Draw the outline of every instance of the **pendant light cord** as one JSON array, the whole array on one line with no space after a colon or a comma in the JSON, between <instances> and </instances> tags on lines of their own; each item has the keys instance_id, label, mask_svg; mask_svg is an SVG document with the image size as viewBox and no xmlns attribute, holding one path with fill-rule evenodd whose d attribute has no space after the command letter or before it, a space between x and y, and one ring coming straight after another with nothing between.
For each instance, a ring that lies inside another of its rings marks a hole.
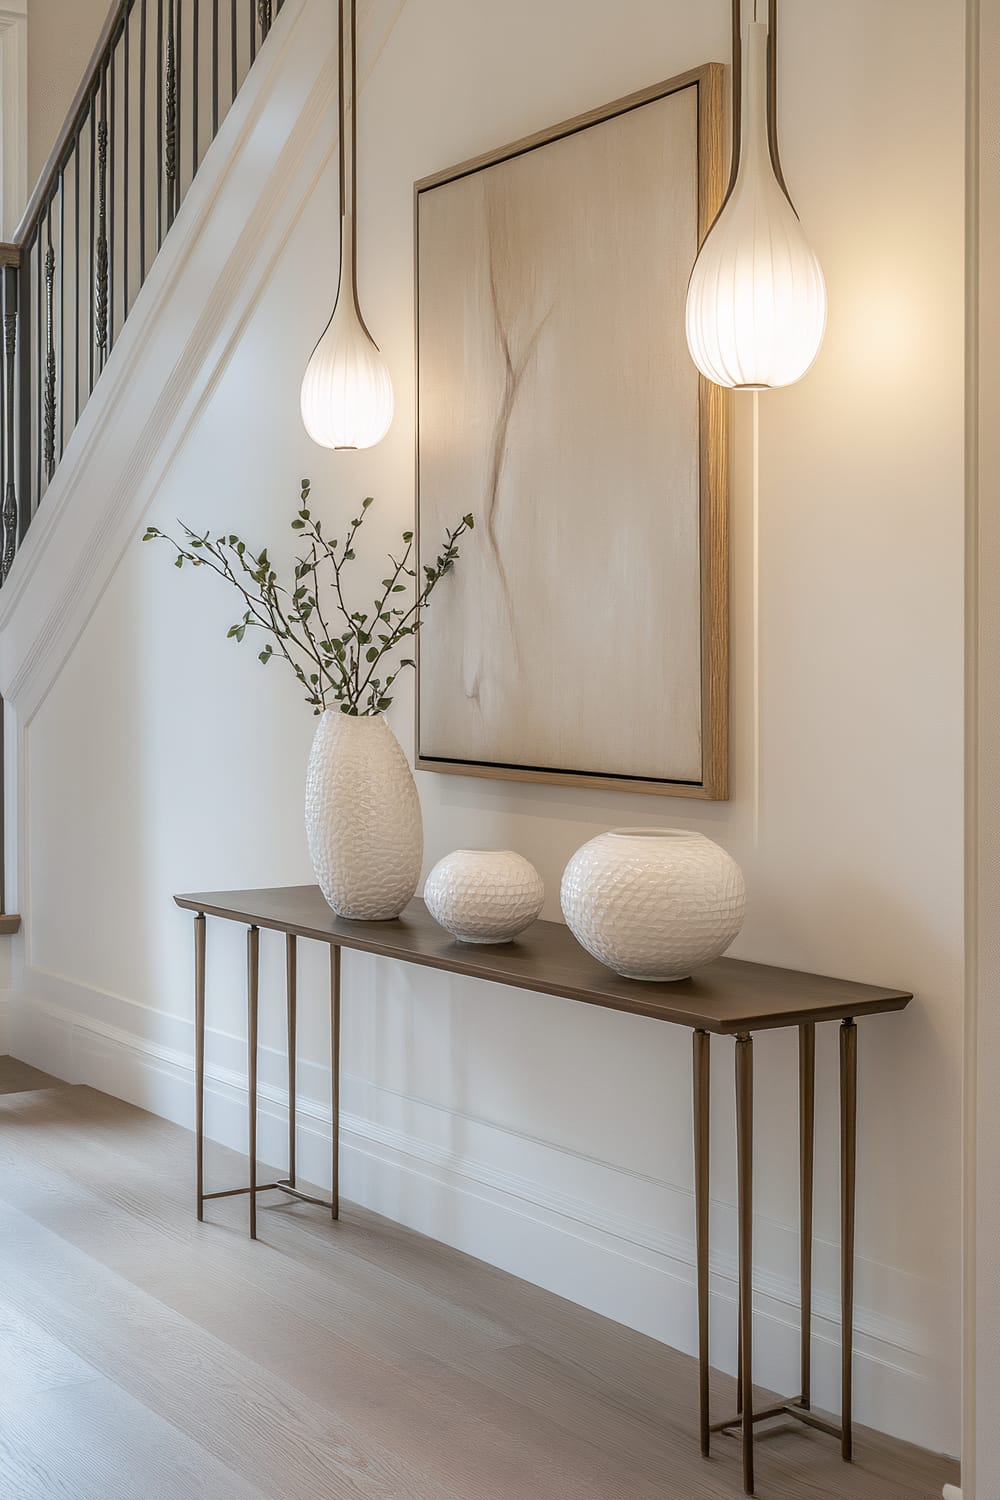
<instances>
[{"instance_id":1,"label":"pendant light cord","mask_svg":"<svg viewBox=\"0 0 1000 1500\"><path fill-rule=\"evenodd\" d=\"M341 233L345 214L350 213L352 293L356 307L358 303L357 282L357 231L356 190L357 158L356 104L357 84L356 0L350 0L350 19L349 62L346 57L345 36L345 0L339 0L338 24L339 106L339 140L338 147ZM350 80L350 192L347 188L348 153L345 138L347 108L346 104L348 75ZM341 265L343 265L343 243L341 249Z\"/></svg>"},{"instance_id":2,"label":"pendant light cord","mask_svg":"<svg viewBox=\"0 0 1000 1500\"><path fill-rule=\"evenodd\" d=\"M344 0L339 0L338 17L338 151L340 224L342 224L346 209L345 160L345 143L344 139L345 125L344 58Z\"/></svg>"},{"instance_id":3,"label":"pendant light cord","mask_svg":"<svg viewBox=\"0 0 1000 1500\"><path fill-rule=\"evenodd\" d=\"M357 7L356 0L351 0L350 62L351 76L351 216L353 296L356 308L360 311L357 287L357 196L356 191L357 169L357 54L356 33Z\"/></svg>"}]
</instances>

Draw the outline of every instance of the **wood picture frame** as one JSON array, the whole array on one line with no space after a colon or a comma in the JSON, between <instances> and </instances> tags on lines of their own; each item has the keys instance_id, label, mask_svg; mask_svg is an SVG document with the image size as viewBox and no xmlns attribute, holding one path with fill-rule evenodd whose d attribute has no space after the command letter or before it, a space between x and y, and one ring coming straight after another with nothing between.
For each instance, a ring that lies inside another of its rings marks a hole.
<instances>
[{"instance_id":1,"label":"wood picture frame","mask_svg":"<svg viewBox=\"0 0 1000 1500\"><path fill-rule=\"evenodd\" d=\"M437 598L417 641L416 768L439 773L612 789L713 800L728 798L728 485L729 393L699 376L692 364L685 374L685 399L697 407L696 474L684 503L690 507L687 569L697 573L688 590L698 589L697 619L691 617L687 671L701 695L688 717L697 721L684 754L685 774L638 774L628 766L534 763L514 755L448 754L438 727L443 717L432 701L450 690L456 637L465 635L461 619L448 619ZM693 149L689 149L696 196L697 249L713 222L724 197L723 67L707 64L414 183L414 226L417 414L416 473L418 555L422 536L428 558L439 542L440 516L428 521L429 461L422 462L422 450L432 442L422 423L428 377L422 361L422 322L426 339L431 315L422 302L422 215L427 239L428 205L435 190L469 182L493 167L515 163L535 152L679 95L694 102ZM449 500L447 519L454 523L466 510L478 510L474 495L465 505ZM479 430L474 422L458 435L468 450ZM490 280L497 326L501 326L491 259ZM463 556L481 535L481 528L464 540ZM468 237L459 245L458 255L474 255ZM448 277L438 268L435 285L448 289ZM503 350L509 373L512 359L507 341ZM692 747L697 735L698 761L695 766ZM647 502L651 512L659 495L650 495ZM425 284L432 279L423 265Z\"/></svg>"}]
</instances>

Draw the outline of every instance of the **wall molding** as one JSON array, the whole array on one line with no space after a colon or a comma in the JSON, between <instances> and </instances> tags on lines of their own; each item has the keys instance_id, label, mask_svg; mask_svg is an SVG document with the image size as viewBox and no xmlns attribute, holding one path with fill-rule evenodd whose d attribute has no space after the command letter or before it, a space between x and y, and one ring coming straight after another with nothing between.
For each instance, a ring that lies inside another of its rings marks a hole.
<instances>
[{"instance_id":1,"label":"wall molding","mask_svg":"<svg viewBox=\"0 0 1000 1500\"><path fill-rule=\"evenodd\" d=\"M603 1189L607 1175L643 1176L544 1142L545 1151L594 1168L593 1191L586 1196L560 1187L560 1163L549 1163L548 1179L512 1171L489 1159L490 1134L499 1142L495 1155L504 1160L504 1126L487 1121L486 1149L458 1151L425 1132L397 1127L351 1106L378 1086L345 1073L341 1122L342 1180L345 1197L692 1354L697 1350L693 1237L620 1210ZM11 1040L18 1057L74 1083L84 1083L189 1127L193 1117L193 1065L184 1037L190 1023L55 975L28 968L23 990L12 1005ZM855 1336L857 1405L879 1429L943 1447L934 1394L940 1374L917 1329L859 1306ZM798 1337L798 1283L759 1263L755 1267L755 1312L761 1385L786 1388L797 1363ZM216 1031L207 1038L206 1128L210 1138L239 1151L245 1149L247 1079L239 1061L243 1040ZM735 1369L735 1206L714 1198L712 1210L722 1229L712 1256L713 1363L732 1374ZM299 1060L299 1167L303 1179L329 1185L330 1109L314 1086L326 1070ZM287 1093L280 1083L282 1054L261 1048L258 1127L261 1159L280 1165L285 1159ZM814 1295L814 1388L817 1404L835 1407L839 1385L839 1302L821 1292ZM91 1012L110 1000L112 1015L128 1004L157 1019L146 1036ZM430 1108L458 1117L462 1112L400 1095L417 1115ZM666 1182L654 1184L664 1195L690 1200L689 1187ZM155 1038L153 1032L172 1036L174 1046Z\"/></svg>"}]
</instances>

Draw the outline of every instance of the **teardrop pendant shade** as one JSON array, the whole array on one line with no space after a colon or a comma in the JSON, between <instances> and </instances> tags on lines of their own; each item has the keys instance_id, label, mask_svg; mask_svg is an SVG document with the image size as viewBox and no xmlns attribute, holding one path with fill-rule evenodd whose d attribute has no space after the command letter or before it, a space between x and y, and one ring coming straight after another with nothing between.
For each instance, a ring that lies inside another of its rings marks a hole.
<instances>
[{"instance_id":1,"label":"teardrop pendant shade","mask_svg":"<svg viewBox=\"0 0 1000 1500\"><path fill-rule=\"evenodd\" d=\"M766 124L766 25L753 23L748 27L739 167L732 193L702 247L690 277L686 307L686 331L690 353L699 370L715 384L738 389L764 389L788 385L800 379L815 361L824 337L827 308L825 283L818 260L808 244L796 214L776 178L770 155Z\"/></svg>"},{"instance_id":2,"label":"teardrop pendant shade","mask_svg":"<svg viewBox=\"0 0 1000 1500\"><path fill-rule=\"evenodd\" d=\"M364 326L354 298L350 218L344 216L342 232L342 258L340 288L334 312L309 361L301 386L300 405L302 419L309 436L319 445L333 449L360 449L375 446L386 434L393 419L394 403L392 383L385 361Z\"/></svg>"}]
</instances>

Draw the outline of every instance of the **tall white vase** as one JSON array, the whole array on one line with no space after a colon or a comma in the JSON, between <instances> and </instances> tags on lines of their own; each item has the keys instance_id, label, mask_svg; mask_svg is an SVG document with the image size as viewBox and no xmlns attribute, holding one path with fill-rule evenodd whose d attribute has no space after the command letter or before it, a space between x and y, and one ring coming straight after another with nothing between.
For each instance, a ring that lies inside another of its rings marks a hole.
<instances>
[{"instance_id":1,"label":"tall white vase","mask_svg":"<svg viewBox=\"0 0 1000 1500\"><path fill-rule=\"evenodd\" d=\"M353 717L331 709L320 717L310 754L306 783L306 831L315 874L325 899L339 916L357 920L390 920L396 918L415 894L421 870L423 843L421 811L415 783L407 759L383 715Z\"/></svg>"}]
</instances>

